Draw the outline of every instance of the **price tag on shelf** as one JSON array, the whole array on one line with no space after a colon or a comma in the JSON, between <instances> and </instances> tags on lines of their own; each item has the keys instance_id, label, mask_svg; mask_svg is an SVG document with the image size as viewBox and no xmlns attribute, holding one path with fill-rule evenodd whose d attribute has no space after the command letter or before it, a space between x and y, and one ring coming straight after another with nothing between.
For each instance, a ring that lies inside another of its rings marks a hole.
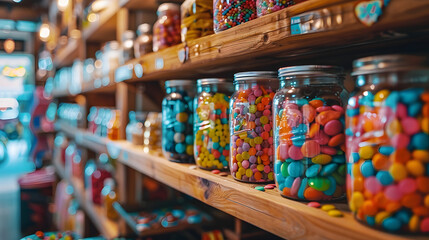
<instances>
[{"instance_id":1,"label":"price tag on shelf","mask_svg":"<svg viewBox=\"0 0 429 240\"><path fill-rule=\"evenodd\" d=\"M164 63L163 58L157 58L155 61L155 68L158 70L160 70L164 68Z\"/></svg>"},{"instance_id":2,"label":"price tag on shelf","mask_svg":"<svg viewBox=\"0 0 429 240\"><path fill-rule=\"evenodd\" d=\"M122 66L116 69L115 74L115 82L121 82L125 80L131 79L133 75L133 66L132 64L128 64L123 66Z\"/></svg>"},{"instance_id":3,"label":"price tag on shelf","mask_svg":"<svg viewBox=\"0 0 429 240\"><path fill-rule=\"evenodd\" d=\"M135 64L134 67L134 72L137 78L141 78L143 75L143 67L142 65L138 63L139 64Z\"/></svg>"}]
</instances>

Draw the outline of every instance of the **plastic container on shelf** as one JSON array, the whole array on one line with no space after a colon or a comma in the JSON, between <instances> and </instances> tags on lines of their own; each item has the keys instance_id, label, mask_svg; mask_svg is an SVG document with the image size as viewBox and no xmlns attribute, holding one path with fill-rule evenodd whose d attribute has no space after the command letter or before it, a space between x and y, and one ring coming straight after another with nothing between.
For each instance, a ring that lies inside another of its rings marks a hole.
<instances>
[{"instance_id":1,"label":"plastic container on shelf","mask_svg":"<svg viewBox=\"0 0 429 240\"><path fill-rule=\"evenodd\" d=\"M111 110L111 117L108 123L107 124L107 137L111 140L119 140L119 136L120 120L120 111L118 110Z\"/></svg>"},{"instance_id":2,"label":"plastic container on shelf","mask_svg":"<svg viewBox=\"0 0 429 240\"><path fill-rule=\"evenodd\" d=\"M156 52L162 49L181 43L180 13L180 9L179 5L172 3L165 3L160 5L157 11L158 19L155 23L153 29L153 51Z\"/></svg>"},{"instance_id":3,"label":"plastic container on shelf","mask_svg":"<svg viewBox=\"0 0 429 240\"><path fill-rule=\"evenodd\" d=\"M143 138L144 150L145 152L149 152L151 150L157 151L161 149L162 147L162 114L158 112L149 112L148 115L144 124L144 134Z\"/></svg>"},{"instance_id":4,"label":"plastic container on shelf","mask_svg":"<svg viewBox=\"0 0 429 240\"><path fill-rule=\"evenodd\" d=\"M257 16L260 17L269 14L296 4L306 1L307 0L281 0L283 1L275 0L256 0L256 2Z\"/></svg>"},{"instance_id":5,"label":"plastic container on shelf","mask_svg":"<svg viewBox=\"0 0 429 240\"><path fill-rule=\"evenodd\" d=\"M213 30L213 0L186 0L181 6L181 36L182 42L184 42L206 36L214 33Z\"/></svg>"},{"instance_id":6,"label":"plastic container on shelf","mask_svg":"<svg viewBox=\"0 0 429 240\"><path fill-rule=\"evenodd\" d=\"M272 108L272 101L279 84L276 72L267 71L259 72L242 72L234 75L234 79L235 93L231 96L230 107L231 114L230 117L230 165L231 175L237 180L245 182L270 182L274 180L273 165L274 157L272 130L273 122L271 110Z\"/></svg>"},{"instance_id":7,"label":"plastic container on shelf","mask_svg":"<svg viewBox=\"0 0 429 240\"><path fill-rule=\"evenodd\" d=\"M195 136L194 143L194 156L198 167L205 169L227 169L229 160L230 139L228 122L229 118L229 101L233 91L233 85L225 79L215 78L201 79L197 81L198 94L195 99L194 114L194 132Z\"/></svg>"},{"instance_id":8,"label":"plastic container on shelf","mask_svg":"<svg viewBox=\"0 0 429 240\"><path fill-rule=\"evenodd\" d=\"M256 0L213 0L213 16L214 32L217 33L230 28L241 24L257 18L256 7Z\"/></svg>"},{"instance_id":9,"label":"plastic container on shelf","mask_svg":"<svg viewBox=\"0 0 429 240\"><path fill-rule=\"evenodd\" d=\"M126 31L122 33L122 46L123 62L127 62L129 60L134 58L134 50L133 45L134 47L135 34L133 31L129 30Z\"/></svg>"},{"instance_id":10,"label":"plastic container on shelf","mask_svg":"<svg viewBox=\"0 0 429 240\"><path fill-rule=\"evenodd\" d=\"M133 130L135 127L137 123L136 117L136 113L134 111L130 111L128 117L129 115L129 122L126 127L126 139L127 141L132 143L133 140L132 139Z\"/></svg>"},{"instance_id":11,"label":"plastic container on shelf","mask_svg":"<svg viewBox=\"0 0 429 240\"><path fill-rule=\"evenodd\" d=\"M152 52L153 44L153 38L151 32L151 27L149 24L145 23L138 26L137 33L138 37L136 39L134 43L134 54L136 58L140 58L142 56L151 52Z\"/></svg>"},{"instance_id":12,"label":"plastic container on shelf","mask_svg":"<svg viewBox=\"0 0 429 240\"><path fill-rule=\"evenodd\" d=\"M162 146L165 157L172 161L184 163L189 163L194 162L193 149L193 99L195 95L195 82L191 80L170 80L165 82L165 86L167 94L162 103Z\"/></svg>"},{"instance_id":13,"label":"plastic container on shelf","mask_svg":"<svg viewBox=\"0 0 429 240\"><path fill-rule=\"evenodd\" d=\"M358 220L372 227L391 232L406 233L429 233L429 227L429 70L427 59L423 57L403 55L385 55L358 59L354 63L354 70L353 75L360 87L356 94L349 99L346 114L347 170L347 191L350 209Z\"/></svg>"},{"instance_id":14,"label":"plastic container on shelf","mask_svg":"<svg viewBox=\"0 0 429 240\"><path fill-rule=\"evenodd\" d=\"M344 108L349 95L343 86L344 76L342 68L333 66L306 65L289 67L279 69L280 88L274 97L273 112L275 118L274 127L274 141L275 157L274 169L276 184L282 196L298 200L315 201L324 201L337 200L345 197L345 177L346 171L344 129Z\"/></svg>"}]
</instances>

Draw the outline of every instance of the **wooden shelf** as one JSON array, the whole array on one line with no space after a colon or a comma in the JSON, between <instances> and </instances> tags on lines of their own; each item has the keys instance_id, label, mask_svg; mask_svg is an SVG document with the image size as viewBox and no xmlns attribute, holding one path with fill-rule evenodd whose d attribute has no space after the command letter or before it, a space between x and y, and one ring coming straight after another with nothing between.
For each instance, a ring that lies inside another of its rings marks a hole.
<instances>
[{"instance_id":1,"label":"wooden shelf","mask_svg":"<svg viewBox=\"0 0 429 240\"><path fill-rule=\"evenodd\" d=\"M254 189L257 184L248 184L236 181L231 176L223 177L197 168L191 164L182 164L170 162L164 158L145 153L141 147L137 147L125 141L113 141L93 135L83 130L72 128L59 122L57 126L59 130L64 132L70 137L75 139L76 143L98 152L107 152L121 163L174 188L220 210L286 239L307 239L311 238L332 239L378 239L387 239L391 240L398 239L423 239L425 237L392 235L369 228L357 222L349 211L345 203L334 203L338 209L343 210L344 218L335 218L328 216L326 212L306 206L306 204L281 197L277 190L268 190L264 193Z\"/></svg>"},{"instance_id":2,"label":"wooden shelf","mask_svg":"<svg viewBox=\"0 0 429 240\"><path fill-rule=\"evenodd\" d=\"M59 158L59 154L55 154L54 161L54 166L59 176L64 179L72 186L74 190L73 194L79 203L79 204L89 217L100 233L102 235L108 239L113 239L119 235L119 227L117 223L108 219L103 208L103 207L94 204L90 201L86 197L84 188L82 180L77 179L68 177L65 172L64 167L60 162Z\"/></svg>"},{"instance_id":3,"label":"wooden shelf","mask_svg":"<svg viewBox=\"0 0 429 240\"><path fill-rule=\"evenodd\" d=\"M62 67L71 65L75 59L79 58L79 47L81 40L82 39L73 39L65 46L57 51L53 60L53 63L56 68L60 68Z\"/></svg>"}]
</instances>

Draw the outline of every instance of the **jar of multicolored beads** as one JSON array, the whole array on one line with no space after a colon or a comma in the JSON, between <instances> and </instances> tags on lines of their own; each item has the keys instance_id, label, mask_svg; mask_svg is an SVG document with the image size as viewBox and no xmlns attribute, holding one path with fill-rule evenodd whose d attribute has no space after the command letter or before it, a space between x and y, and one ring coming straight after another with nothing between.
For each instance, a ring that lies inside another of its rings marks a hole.
<instances>
[{"instance_id":1,"label":"jar of multicolored beads","mask_svg":"<svg viewBox=\"0 0 429 240\"><path fill-rule=\"evenodd\" d=\"M390 232L405 233L429 233L429 67L427 59L417 56L395 55L385 55L359 59L354 62L354 71L352 75L356 78L357 84L361 86L355 95L349 99L346 114L346 131L348 172L347 177L347 191L350 209L358 220L372 227Z\"/></svg>"},{"instance_id":2,"label":"jar of multicolored beads","mask_svg":"<svg viewBox=\"0 0 429 240\"><path fill-rule=\"evenodd\" d=\"M214 29L215 33L222 31L241 24L257 18L256 9L256 0L214 0L213 5Z\"/></svg>"},{"instance_id":3,"label":"jar of multicolored beads","mask_svg":"<svg viewBox=\"0 0 429 240\"><path fill-rule=\"evenodd\" d=\"M209 79L201 79L197 81L197 85L198 93L195 99L195 112L194 116L195 120L194 129L195 138L194 145L194 155L197 165L201 168L210 170L215 169L223 170L228 168L230 148L230 140L228 120L229 120L229 103L230 97L233 91L233 84L225 79L213 78Z\"/></svg>"},{"instance_id":4,"label":"jar of multicolored beads","mask_svg":"<svg viewBox=\"0 0 429 240\"><path fill-rule=\"evenodd\" d=\"M348 97L348 93L343 86L344 76L340 67L311 65L287 67L279 69L280 89L274 97L273 111L275 117L274 128L275 163L274 168L276 183L282 196L298 200L315 201L323 201L336 200L345 196L345 177L346 173L344 123L344 107Z\"/></svg>"},{"instance_id":5,"label":"jar of multicolored beads","mask_svg":"<svg viewBox=\"0 0 429 240\"><path fill-rule=\"evenodd\" d=\"M190 163L194 162L193 147L193 142L194 138L193 133L193 99L195 95L195 82L191 80L171 80L165 82L166 96L163 100L162 105L162 149L165 156L167 158L171 161L185 163Z\"/></svg>"},{"instance_id":6,"label":"jar of multicolored beads","mask_svg":"<svg viewBox=\"0 0 429 240\"><path fill-rule=\"evenodd\" d=\"M267 72L244 72L235 74L234 79L235 93L232 95L230 103L230 133L231 137L230 142L231 151L230 168L232 176L237 180L245 182L270 182L274 180L273 167L274 158L273 139L273 133L272 102L275 92L278 87L278 81L276 72L265 71Z\"/></svg>"},{"instance_id":7,"label":"jar of multicolored beads","mask_svg":"<svg viewBox=\"0 0 429 240\"><path fill-rule=\"evenodd\" d=\"M153 27L153 52L156 52L162 49L181 43L181 37L180 14L180 6L176 4L172 3L165 3L160 5L157 11L158 19L155 23Z\"/></svg>"},{"instance_id":8,"label":"jar of multicolored beads","mask_svg":"<svg viewBox=\"0 0 429 240\"><path fill-rule=\"evenodd\" d=\"M307 1L305 0L256 0L256 2L257 16L260 17L269 14L296 4L302 2Z\"/></svg>"}]
</instances>

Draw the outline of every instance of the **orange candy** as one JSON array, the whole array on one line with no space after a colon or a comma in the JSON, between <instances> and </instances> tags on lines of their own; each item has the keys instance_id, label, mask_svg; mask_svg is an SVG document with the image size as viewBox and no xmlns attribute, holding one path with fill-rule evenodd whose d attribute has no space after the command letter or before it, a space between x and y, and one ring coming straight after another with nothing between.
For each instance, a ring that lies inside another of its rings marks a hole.
<instances>
[{"instance_id":1,"label":"orange candy","mask_svg":"<svg viewBox=\"0 0 429 240\"><path fill-rule=\"evenodd\" d=\"M271 101L271 99L267 97L263 97L261 101L262 104L265 105L269 105L270 101Z\"/></svg>"},{"instance_id":2,"label":"orange candy","mask_svg":"<svg viewBox=\"0 0 429 240\"><path fill-rule=\"evenodd\" d=\"M373 166L376 170L384 170L388 168L389 166L389 158L386 156L379 153L377 153L373 156L372 160Z\"/></svg>"},{"instance_id":3,"label":"orange candy","mask_svg":"<svg viewBox=\"0 0 429 240\"><path fill-rule=\"evenodd\" d=\"M255 122L252 121L247 123L247 127L250 129L255 129L256 125Z\"/></svg>"},{"instance_id":4,"label":"orange candy","mask_svg":"<svg viewBox=\"0 0 429 240\"><path fill-rule=\"evenodd\" d=\"M259 111L263 111L265 109L264 104L260 103L258 103L257 106L257 110Z\"/></svg>"},{"instance_id":5,"label":"orange candy","mask_svg":"<svg viewBox=\"0 0 429 240\"><path fill-rule=\"evenodd\" d=\"M426 103L422 108L422 113L424 117L429 117L429 103Z\"/></svg>"},{"instance_id":6,"label":"orange candy","mask_svg":"<svg viewBox=\"0 0 429 240\"><path fill-rule=\"evenodd\" d=\"M404 164L408 161L409 161L411 157L411 153L406 149L395 149L397 150L390 155L391 161Z\"/></svg>"},{"instance_id":7,"label":"orange candy","mask_svg":"<svg viewBox=\"0 0 429 240\"><path fill-rule=\"evenodd\" d=\"M325 111L318 114L316 118L316 122L320 124L320 125L324 125L328 122L332 120L335 120L340 118L342 114L343 113L331 110L327 110L329 111Z\"/></svg>"},{"instance_id":8,"label":"orange candy","mask_svg":"<svg viewBox=\"0 0 429 240\"><path fill-rule=\"evenodd\" d=\"M320 125L316 123L312 123L309 130L308 135L309 138L313 138L319 131L320 129Z\"/></svg>"},{"instance_id":9,"label":"orange candy","mask_svg":"<svg viewBox=\"0 0 429 240\"><path fill-rule=\"evenodd\" d=\"M254 173L254 176L255 180L260 180L262 178L262 174L258 171Z\"/></svg>"},{"instance_id":10,"label":"orange candy","mask_svg":"<svg viewBox=\"0 0 429 240\"><path fill-rule=\"evenodd\" d=\"M362 210L365 215L373 216L377 214L378 210L377 206L371 200L367 200L363 203L362 208Z\"/></svg>"},{"instance_id":11,"label":"orange candy","mask_svg":"<svg viewBox=\"0 0 429 240\"><path fill-rule=\"evenodd\" d=\"M421 94L421 99L425 102L429 102L429 92L425 92Z\"/></svg>"},{"instance_id":12,"label":"orange candy","mask_svg":"<svg viewBox=\"0 0 429 240\"><path fill-rule=\"evenodd\" d=\"M251 147L253 148L250 148L248 152L250 156L252 156L256 155L256 151L257 152L255 148Z\"/></svg>"},{"instance_id":13,"label":"orange candy","mask_svg":"<svg viewBox=\"0 0 429 240\"><path fill-rule=\"evenodd\" d=\"M268 161L269 160L269 156L267 154L263 154L261 157L262 161Z\"/></svg>"},{"instance_id":14,"label":"orange candy","mask_svg":"<svg viewBox=\"0 0 429 240\"><path fill-rule=\"evenodd\" d=\"M317 190L311 187L309 187L305 189L304 194L305 199L313 201L320 200L324 196L323 192Z\"/></svg>"},{"instance_id":15,"label":"orange candy","mask_svg":"<svg viewBox=\"0 0 429 240\"><path fill-rule=\"evenodd\" d=\"M316 115L316 110L310 105L306 104L302 106L302 113L304 117L308 122L309 123L313 122L314 119Z\"/></svg>"},{"instance_id":16,"label":"orange candy","mask_svg":"<svg viewBox=\"0 0 429 240\"><path fill-rule=\"evenodd\" d=\"M361 191L359 192L363 191L364 187L364 180L363 176L356 176L353 182L353 191Z\"/></svg>"},{"instance_id":17,"label":"orange candy","mask_svg":"<svg viewBox=\"0 0 429 240\"><path fill-rule=\"evenodd\" d=\"M342 144L342 142L343 144L345 140L345 136L342 132L341 134L338 134L334 136L329 140L328 145L328 146L333 147L335 147Z\"/></svg>"},{"instance_id":18,"label":"orange candy","mask_svg":"<svg viewBox=\"0 0 429 240\"><path fill-rule=\"evenodd\" d=\"M315 99L317 100L313 100L309 102L309 106L310 104L314 109L315 107L315 109L324 105L323 101L319 100Z\"/></svg>"},{"instance_id":19,"label":"orange candy","mask_svg":"<svg viewBox=\"0 0 429 240\"><path fill-rule=\"evenodd\" d=\"M418 188L418 190L424 193L429 193L429 177L427 177L421 176L416 179Z\"/></svg>"},{"instance_id":20,"label":"orange candy","mask_svg":"<svg viewBox=\"0 0 429 240\"><path fill-rule=\"evenodd\" d=\"M412 209L412 210L415 215L420 216L429 216L429 208L423 206L419 206Z\"/></svg>"},{"instance_id":21,"label":"orange candy","mask_svg":"<svg viewBox=\"0 0 429 240\"><path fill-rule=\"evenodd\" d=\"M385 208L389 202L389 201L385 196L383 192L382 192L375 194L373 201L374 199L374 202L378 208L380 208L385 209Z\"/></svg>"},{"instance_id":22,"label":"orange candy","mask_svg":"<svg viewBox=\"0 0 429 240\"><path fill-rule=\"evenodd\" d=\"M283 195L287 196L291 196L290 192L290 188L284 187L283 190Z\"/></svg>"},{"instance_id":23,"label":"orange candy","mask_svg":"<svg viewBox=\"0 0 429 240\"><path fill-rule=\"evenodd\" d=\"M423 200L421 195L418 193L411 193L403 196L401 200L401 204L408 208L412 208L417 207L420 205L421 205L422 201Z\"/></svg>"},{"instance_id":24,"label":"orange candy","mask_svg":"<svg viewBox=\"0 0 429 240\"><path fill-rule=\"evenodd\" d=\"M385 209L387 212L391 212L392 213L397 211L402 208L402 205L398 202L393 201L389 202L386 206Z\"/></svg>"}]
</instances>

